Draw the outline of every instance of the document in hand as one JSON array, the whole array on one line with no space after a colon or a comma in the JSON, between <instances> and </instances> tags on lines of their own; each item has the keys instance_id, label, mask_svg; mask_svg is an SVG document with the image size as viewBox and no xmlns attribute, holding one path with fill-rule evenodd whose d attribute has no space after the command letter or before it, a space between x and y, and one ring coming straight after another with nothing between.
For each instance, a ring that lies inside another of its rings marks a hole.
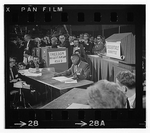
<instances>
[{"instance_id":1,"label":"document in hand","mask_svg":"<svg viewBox=\"0 0 150 133\"><path fill-rule=\"evenodd\" d=\"M69 109L89 109L92 108L88 105L76 103L72 103L69 107L66 108Z\"/></svg>"},{"instance_id":2,"label":"document in hand","mask_svg":"<svg viewBox=\"0 0 150 133\"><path fill-rule=\"evenodd\" d=\"M77 83L77 81L71 78L68 78L64 76L60 76L58 77L54 77L51 79L59 80L57 81L68 83Z\"/></svg>"},{"instance_id":3,"label":"document in hand","mask_svg":"<svg viewBox=\"0 0 150 133\"><path fill-rule=\"evenodd\" d=\"M15 88L22 88L23 84L23 82L21 81L14 83L13 86Z\"/></svg>"}]
</instances>

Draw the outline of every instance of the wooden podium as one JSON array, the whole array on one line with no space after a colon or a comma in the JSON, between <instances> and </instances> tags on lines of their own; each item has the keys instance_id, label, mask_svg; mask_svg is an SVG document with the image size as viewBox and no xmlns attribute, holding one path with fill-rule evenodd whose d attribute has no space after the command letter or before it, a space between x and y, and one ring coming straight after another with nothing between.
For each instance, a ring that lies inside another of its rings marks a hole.
<instances>
[{"instance_id":1,"label":"wooden podium","mask_svg":"<svg viewBox=\"0 0 150 133\"><path fill-rule=\"evenodd\" d=\"M46 62L46 67L54 67L56 72L61 72L68 69L68 49L66 48L56 48L42 47L41 50L41 59L44 59Z\"/></svg>"},{"instance_id":2,"label":"wooden podium","mask_svg":"<svg viewBox=\"0 0 150 133\"><path fill-rule=\"evenodd\" d=\"M107 38L106 41L109 42L115 42L119 41L121 42L120 45L121 55L125 56L125 58L122 62L126 64L133 65L135 64L135 59L136 61L135 56L135 38L132 33L120 33L118 34L114 34Z\"/></svg>"}]
</instances>

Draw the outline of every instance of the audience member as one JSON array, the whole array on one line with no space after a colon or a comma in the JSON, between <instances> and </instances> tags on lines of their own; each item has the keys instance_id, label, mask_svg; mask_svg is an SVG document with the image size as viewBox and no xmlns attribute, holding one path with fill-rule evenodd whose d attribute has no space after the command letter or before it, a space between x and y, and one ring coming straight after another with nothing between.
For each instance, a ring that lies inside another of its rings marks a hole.
<instances>
[{"instance_id":1,"label":"audience member","mask_svg":"<svg viewBox=\"0 0 150 133\"><path fill-rule=\"evenodd\" d=\"M41 39L38 37L37 37L33 40L35 40L35 43L36 47L41 47Z\"/></svg>"},{"instance_id":2,"label":"audience member","mask_svg":"<svg viewBox=\"0 0 150 133\"><path fill-rule=\"evenodd\" d=\"M118 89L119 87L116 83L110 82L106 80L101 80L99 81L93 85L87 88L87 92L88 100L90 106L95 109L116 108L126 108L126 98L125 94Z\"/></svg>"},{"instance_id":3,"label":"audience member","mask_svg":"<svg viewBox=\"0 0 150 133\"><path fill-rule=\"evenodd\" d=\"M89 38L89 34L87 33L85 33L83 37L83 42L82 43L85 49L86 54L87 53L90 53L90 49Z\"/></svg>"},{"instance_id":4,"label":"audience member","mask_svg":"<svg viewBox=\"0 0 150 133\"><path fill-rule=\"evenodd\" d=\"M22 62L19 62L18 65L18 70L22 70L26 69L26 65Z\"/></svg>"},{"instance_id":5,"label":"audience member","mask_svg":"<svg viewBox=\"0 0 150 133\"><path fill-rule=\"evenodd\" d=\"M58 39L56 37L52 37L51 40L52 49L53 48L57 48L58 46Z\"/></svg>"},{"instance_id":6,"label":"audience member","mask_svg":"<svg viewBox=\"0 0 150 133\"><path fill-rule=\"evenodd\" d=\"M69 36L69 42L71 46L74 45L73 40L74 42L73 36Z\"/></svg>"},{"instance_id":7,"label":"audience member","mask_svg":"<svg viewBox=\"0 0 150 133\"><path fill-rule=\"evenodd\" d=\"M96 45L93 47L93 53L96 54L105 53L105 42L104 38L100 35L97 36L97 40L94 44Z\"/></svg>"},{"instance_id":8,"label":"audience member","mask_svg":"<svg viewBox=\"0 0 150 133\"><path fill-rule=\"evenodd\" d=\"M32 55L32 50L35 46L35 41L32 40L30 35L28 34L27 33L24 37L25 43L24 48L29 51L29 55Z\"/></svg>"},{"instance_id":9,"label":"audience member","mask_svg":"<svg viewBox=\"0 0 150 133\"><path fill-rule=\"evenodd\" d=\"M64 35L60 35L59 38L59 47L64 47L69 48L70 44L69 46L69 41L67 41Z\"/></svg>"},{"instance_id":10,"label":"audience member","mask_svg":"<svg viewBox=\"0 0 150 133\"><path fill-rule=\"evenodd\" d=\"M116 77L116 83L120 86L120 90L128 97L127 102L128 100L129 104L128 108L135 108L136 91L135 84L135 74L129 71L122 71L118 73Z\"/></svg>"},{"instance_id":11,"label":"audience member","mask_svg":"<svg viewBox=\"0 0 150 133\"><path fill-rule=\"evenodd\" d=\"M76 50L80 50L81 56L81 57L86 59L87 58L85 52L85 51L82 44L80 44L78 39L74 39L74 43L73 52L72 51L73 55Z\"/></svg>"},{"instance_id":12,"label":"audience member","mask_svg":"<svg viewBox=\"0 0 150 133\"><path fill-rule=\"evenodd\" d=\"M30 61L33 60L33 56L31 56L29 50L25 50L24 53L23 63L27 66Z\"/></svg>"},{"instance_id":13,"label":"audience member","mask_svg":"<svg viewBox=\"0 0 150 133\"><path fill-rule=\"evenodd\" d=\"M16 59L14 57L10 57L9 60L9 64L10 70L9 68L10 72L9 70L10 74L9 76L10 78L10 83L14 83L21 80L19 77L18 71L16 67Z\"/></svg>"},{"instance_id":14,"label":"audience member","mask_svg":"<svg viewBox=\"0 0 150 133\"><path fill-rule=\"evenodd\" d=\"M38 56L34 56L33 59L34 60L29 61L28 66L28 68L44 68L46 64L44 60L40 61Z\"/></svg>"}]
</instances>

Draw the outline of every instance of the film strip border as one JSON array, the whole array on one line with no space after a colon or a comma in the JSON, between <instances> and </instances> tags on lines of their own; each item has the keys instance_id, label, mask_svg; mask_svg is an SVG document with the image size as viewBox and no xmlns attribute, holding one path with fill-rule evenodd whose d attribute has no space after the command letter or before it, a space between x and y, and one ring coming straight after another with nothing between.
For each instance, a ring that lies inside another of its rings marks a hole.
<instances>
[{"instance_id":1,"label":"film strip border","mask_svg":"<svg viewBox=\"0 0 150 133\"><path fill-rule=\"evenodd\" d=\"M77 24L75 23L82 24L86 23L91 24L134 24L138 22L135 20L143 21L142 17L144 17L142 14L139 18L139 16L142 12L143 6L134 6L128 5L122 6L124 5L110 6L106 5L104 6L88 5L84 6L78 5L59 6L57 5L49 6L45 5L41 6L37 5L24 5L22 6L18 5L14 6L10 5L5 5L5 9L6 18L7 22L14 24L16 23L18 24L22 24L26 23L31 24L37 23L38 24L42 23L47 24L59 24L63 23L68 24Z\"/></svg>"},{"instance_id":2,"label":"film strip border","mask_svg":"<svg viewBox=\"0 0 150 133\"><path fill-rule=\"evenodd\" d=\"M131 128L143 128L147 125L146 124L144 120L145 116L145 110L141 111L142 117L142 118L144 118L139 120L138 112L135 110L117 110L113 109L91 110L84 110L80 109L82 110L10 110L8 115L9 119L7 119L6 124L6 128L8 124L10 129L11 128L113 128L124 128L122 127Z\"/></svg>"},{"instance_id":3,"label":"film strip border","mask_svg":"<svg viewBox=\"0 0 150 133\"><path fill-rule=\"evenodd\" d=\"M136 67L137 87L140 88L142 87L141 77L142 77L141 61L142 59L141 53L142 45L141 47L142 42L141 37L143 32L142 31L143 28L142 25L145 25L145 5L124 5L126 6L119 5L115 6L101 5L103 6L97 5L83 5L85 6L77 5L69 5L65 6L61 5L53 5L49 6L45 5L40 6L38 5L4 5L5 23L5 27L9 32L9 25L18 24L22 24L20 25L27 24L31 25L34 24L50 24L54 25L59 24L77 24L81 25L86 24L118 24L135 25L136 33L136 40L137 44L136 51L138 54L136 58L136 62L137 66ZM6 128L64 128L68 127L73 128L101 128L105 127L110 128L114 127L118 128L125 127L139 127L144 128L146 126L145 121L145 111L142 107L142 89L137 89L137 97L136 101L137 105L135 110L111 110L113 109L107 110L12 110L8 109L6 104ZM62 7L62 11L53 11L58 9L58 7ZM38 12L33 11L33 7L37 7ZM42 11L43 7L46 7L45 11ZM8 32L5 32L7 37ZM21 8L25 10L21 11Z\"/></svg>"}]
</instances>

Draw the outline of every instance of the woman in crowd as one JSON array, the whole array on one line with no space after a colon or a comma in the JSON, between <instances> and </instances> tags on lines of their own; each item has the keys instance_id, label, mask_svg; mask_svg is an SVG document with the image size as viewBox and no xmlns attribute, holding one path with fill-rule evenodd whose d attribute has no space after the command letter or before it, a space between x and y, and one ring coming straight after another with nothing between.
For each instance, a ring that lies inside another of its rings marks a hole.
<instances>
[{"instance_id":1,"label":"woman in crowd","mask_svg":"<svg viewBox=\"0 0 150 133\"><path fill-rule=\"evenodd\" d=\"M105 39L100 35L98 35L96 40L95 41L93 49L93 54L96 54L105 53Z\"/></svg>"},{"instance_id":2,"label":"woman in crowd","mask_svg":"<svg viewBox=\"0 0 150 133\"><path fill-rule=\"evenodd\" d=\"M51 40L51 44L52 48L58 48L58 39L56 37L52 37Z\"/></svg>"}]
</instances>

